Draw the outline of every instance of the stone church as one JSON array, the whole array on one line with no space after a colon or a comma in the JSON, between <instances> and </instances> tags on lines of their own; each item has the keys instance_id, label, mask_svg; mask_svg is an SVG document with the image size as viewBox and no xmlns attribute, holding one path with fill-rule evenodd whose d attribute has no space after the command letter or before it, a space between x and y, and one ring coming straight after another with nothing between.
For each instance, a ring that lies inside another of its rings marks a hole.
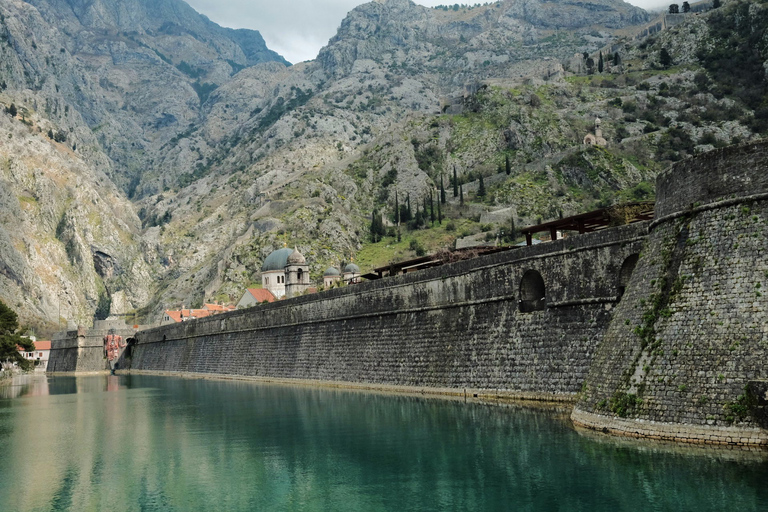
<instances>
[{"instance_id":1,"label":"stone church","mask_svg":"<svg viewBox=\"0 0 768 512\"><path fill-rule=\"evenodd\" d=\"M297 249L284 248L271 252L262 265L262 287L268 290L278 299L285 297L288 298L302 294L310 287L310 280L309 267L304 256Z\"/></svg>"},{"instance_id":2,"label":"stone church","mask_svg":"<svg viewBox=\"0 0 768 512\"><path fill-rule=\"evenodd\" d=\"M607 140L603 137L602 133L601 124L601 120L598 116L595 120L595 126L594 133L589 133L584 137L583 142L584 145L588 145L605 147L607 144Z\"/></svg>"}]
</instances>

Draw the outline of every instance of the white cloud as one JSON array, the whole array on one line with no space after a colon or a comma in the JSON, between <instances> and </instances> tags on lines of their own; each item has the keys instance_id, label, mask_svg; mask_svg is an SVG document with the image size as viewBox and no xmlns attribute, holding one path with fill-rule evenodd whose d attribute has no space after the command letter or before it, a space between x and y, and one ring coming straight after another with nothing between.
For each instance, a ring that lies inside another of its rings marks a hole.
<instances>
[{"instance_id":1,"label":"white cloud","mask_svg":"<svg viewBox=\"0 0 768 512\"><path fill-rule=\"evenodd\" d=\"M292 63L314 59L319 51L336 32L342 20L351 9L365 2L358 0L285 0L281 2L262 0L185 0L196 10L222 26L234 28L248 28L258 30L264 38L269 48L279 53ZM647 9L668 5L658 0L634 0L630 3ZM451 3L446 0L417 0L416 3L431 6Z\"/></svg>"}]
</instances>

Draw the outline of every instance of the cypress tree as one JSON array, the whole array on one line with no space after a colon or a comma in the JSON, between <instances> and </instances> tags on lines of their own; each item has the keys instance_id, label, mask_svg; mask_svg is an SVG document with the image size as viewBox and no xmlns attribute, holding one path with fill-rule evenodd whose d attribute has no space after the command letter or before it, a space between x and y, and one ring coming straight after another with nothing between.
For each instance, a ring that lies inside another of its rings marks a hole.
<instances>
[{"instance_id":1,"label":"cypress tree","mask_svg":"<svg viewBox=\"0 0 768 512\"><path fill-rule=\"evenodd\" d=\"M618 52L615 52L613 58L613 64L614 66L618 66L620 63L620 57Z\"/></svg>"},{"instance_id":2,"label":"cypress tree","mask_svg":"<svg viewBox=\"0 0 768 512\"><path fill-rule=\"evenodd\" d=\"M669 67L672 63L672 58L666 48L662 48L660 51L660 63L664 68Z\"/></svg>"},{"instance_id":3,"label":"cypress tree","mask_svg":"<svg viewBox=\"0 0 768 512\"><path fill-rule=\"evenodd\" d=\"M456 168L454 164L453 169L453 196L454 198L458 196L459 195L458 190L459 185L458 182Z\"/></svg>"},{"instance_id":4,"label":"cypress tree","mask_svg":"<svg viewBox=\"0 0 768 512\"><path fill-rule=\"evenodd\" d=\"M378 211L374 209L372 213L371 220L371 225L370 229L372 242L376 243L381 240L386 233L381 216Z\"/></svg>"},{"instance_id":5,"label":"cypress tree","mask_svg":"<svg viewBox=\"0 0 768 512\"><path fill-rule=\"evenodd\" d=\"M604 62L602 52L600 52L599 55L598 68L598 72L602 73L604 68Z\"/></svg>"},{"instance_id":6,"label":"cypress tree","mask_svg":"<svg viewBox=\"0 0 768 512\"><path fill-rule=\"evenodd\" d=\"M440 203L445 204L446 202L446 192L444 188L444 185L443 176L441 173L440 193Z\"/></svg>"},{"instance_id":7,"label":"cypress tree","mask_svg":"<svg viewBox=\"0 0 768 512\"><path fill-rule=\"evenodd\" d=\"M442 222L442 215L440 202L438 202L437 205L437 214L438 224L441 224Z\"/></svg>"},{"instance_id":8,"label":"cypress tree","mask_svg":"<svg viewBox=\"0 0 768 512\"><path fill-rule=\"evenodd\" d=\"M463 184L459 186L460 198L460 205L464 206Z\"/></svg>"},{"instance_id":9,"label":"cypress tree","mask_svg":"<svg viewBox=\"0 0 768 512\"><path fill-rule=\"evenodd\" d=\"M411 207L410 195L411 194L407 193L407 213L409 220L413 218Z\"/></svg>"},{"instance_id":10,"label":"cypress tree","mask_svg":"<svg viewBox=\"0 0 768 512\"><path fill-rule=\"evenodd\" d=\"M510 162L509 157L507 154L505 157L505 171L507 175L510 175L511 173L511 166Z\"/></svg>"},{"instance_id":11,"label":"cypress tree","mask_svg":"<svg viewBox=\"0 0 768 512\"><path fill-rule=\"evenodd\" d=\"M432 192L430 189L430 196L429 200L430 206L430 214L431 224L433 225L436 219Z\"/></svg>"},{"instance_id":12,"label":"cypress tree","mask_svg":"<svg viewBox=\"0 0 768 512\"><path fill-rule=\"evenodd\" d=\"M399 206L398 193L396 189L395 194L396 192L395 203L395 216L396 224L399 229L400 223L400 210Z\"/></svg>"},{"instance_id":13,"label":"cypress tree","mask_svg":"<svg viewBox=\"0 0 768 512\"><path fill-rule=\"evenodd\" d=\"M486 193L484 182L482 175L480 175L479 180L479 185L477 195L479 197L485 197Z\"/></svg>"}]
</instances>

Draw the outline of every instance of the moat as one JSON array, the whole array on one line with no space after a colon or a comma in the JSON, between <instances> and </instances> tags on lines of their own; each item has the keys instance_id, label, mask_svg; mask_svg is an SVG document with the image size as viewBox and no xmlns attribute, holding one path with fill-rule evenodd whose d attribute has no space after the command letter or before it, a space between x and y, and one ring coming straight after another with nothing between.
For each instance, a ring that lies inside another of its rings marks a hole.
<instances>
[{"instance_id":1,"label":"moat","mask_svg":"<svg viewBox=\"0 0 768 512\"><path fill-rule=\"evenodd\" d=\"M563 407L533 407L304 387L291 387L249 382L138 376L37 377L23 376L0 390L0 500L3 510L165 510L398 510L743 510L768 510L768 453L629 442L575 432Z\"/></svg>"}]
</instances>

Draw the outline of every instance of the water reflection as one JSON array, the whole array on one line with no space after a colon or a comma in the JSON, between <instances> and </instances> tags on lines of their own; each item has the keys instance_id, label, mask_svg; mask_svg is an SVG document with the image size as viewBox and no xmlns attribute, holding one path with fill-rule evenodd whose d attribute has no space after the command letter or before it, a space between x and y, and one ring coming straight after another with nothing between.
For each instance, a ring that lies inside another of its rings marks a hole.
<instances>
[{"instance_id":1,"label":"water reflection","mask_svg":"<svg viewBox=\"0 0 768 512\"><path fill-rule=\"evenodd\" d=\"M98 391L116 391L126 387L117 376L100 376L96 378L83 378L46 376L42 371L14 376L10 385L0 387L0 398L12 398L83 393Z\"/></svg>"},{"instance_id":2,"label":"water reflection","mask_svg":"<svg viewBox=\"0 0 768 512\"><path fill-rule=\"evenodd\" d=\"M764 456L735 460L696 452L656 450L581 436L572 430L562 409L544 410L345 391L284 387L242 382L190 380L141 376L58 378L47 379L48 397L29 392L0 399L0 500L8 510L641 510L768 510L767 467ZM31 488L26 482L43 482L47 485Z\"/></svg>"}]
</instances>

